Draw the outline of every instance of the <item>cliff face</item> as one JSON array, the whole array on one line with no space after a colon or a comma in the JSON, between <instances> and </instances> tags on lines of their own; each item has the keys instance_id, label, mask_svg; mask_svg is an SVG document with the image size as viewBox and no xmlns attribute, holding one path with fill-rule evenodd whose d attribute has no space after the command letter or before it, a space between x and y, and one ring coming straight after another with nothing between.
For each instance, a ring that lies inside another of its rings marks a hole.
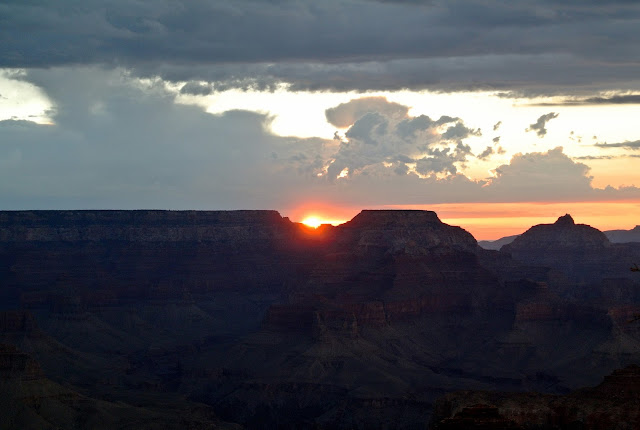
<instances>
[{"instance_id":1,"label":"cliff face","mask_svg":"<svg viewBox=\"0 0 640 430\"><path fill-rule=\"evenodd\" d=\"M87 241L91 242L106 241L149 242L179 242L202 241L221 243L231 240L243 242L267 240L281 235L290 223L274 211L247 210L243 211L153 211L149 210L127 211L24 211L0 212L0 242L72 242Z\"/></svg>"},{"instance_id":2,"label":"cliff face","mask_svg":"<svg viewBox=\"0 0 640 430\"><path fill-rule=\"evenodd\" d=\"M175 211L21 211L15 212L0 212L0 278L5 286L3 293L5 303L22 299L35 303L51 291L60 292L60 285L88 301L89 305L134 298L182 294L184 287L192 292L243 288L256 289L278 289L289 279L295 279L313 260L318 241L302 234L298 227L274 211L223 211L219 212ZM299 253L301 246L306 252Z\"/></svg>"}]
</instances>

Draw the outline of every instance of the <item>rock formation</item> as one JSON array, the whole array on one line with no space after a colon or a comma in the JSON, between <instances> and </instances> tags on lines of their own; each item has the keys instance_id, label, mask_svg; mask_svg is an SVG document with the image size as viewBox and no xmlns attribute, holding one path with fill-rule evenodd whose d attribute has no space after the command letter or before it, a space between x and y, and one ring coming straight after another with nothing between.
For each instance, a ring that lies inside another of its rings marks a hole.
<instances>
[{"instance_id":1,"label":"rock formation","mask_svg":"<svg viewBox=\"0 0 640 430\"><path fill-rule=\"evenodd\" d=\"M555 394L596 382L609 371L640 360L640 331L628 323L640 305L640 287L633 278L615 280L598 259L629 271L621 257L634 246L611 244L598 232L564 218L550 227L535 227L513 242L510 252L483 250L466 230L442 223L433 211L364 211L342 226L313 229L291 222L274 211L34 211L0 212L0 343L7 345L4 368L26 381L45 381L59 399L67 395L77 399L63 407L57 426L73 428L67 420L128 420L132 413L153 428L166 410L199 411L185 414L190 422L223 426L222 419L252 428L424 428L436 399L454 390L542 391ZM464 420L479 415L500 420L493 409L471 408L457 418ZM501 406L480 397L474 404ZM109 413L87 413L93 407Z\"/></svg>"},{"instance_id":2,"label":"rock formation","mask_svg":"<svg viewBox=\"0 0 640 430\"><path fill-rule=\"evenodd\" d=\"M571 279L580 283L588 283L597 282L605 278L611 278L630 277L628 268L635 259L640 256L638 248L611 244L604 233L587 225L581 224L575 224L571 216L567 214L561 217L553 224L542 224L534 226L518 237L513 242L502 247L501 251L510 254L514 259L527 264L554 268L563 272Z\"/></svg>"}]
</instances>

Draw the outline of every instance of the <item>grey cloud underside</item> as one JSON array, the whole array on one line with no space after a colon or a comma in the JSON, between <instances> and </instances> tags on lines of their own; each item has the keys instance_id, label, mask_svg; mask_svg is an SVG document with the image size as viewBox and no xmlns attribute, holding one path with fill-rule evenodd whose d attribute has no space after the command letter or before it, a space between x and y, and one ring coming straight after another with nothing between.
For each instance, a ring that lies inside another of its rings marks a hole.
<instances>
[{"instance_id":1,"label":"grey cloud underside","mask_svg":"<svg viewBox=\"0 0 640 430\"><path fill-rule=\"evenodd\" d=\"M225 0L206 2L139 0L118 0L107 3L89 0L82 2L4 2L0 7L0 67L43 67L85 64L120 65L144 76L160 76L176 81L205 81L213 84L216 91L226 88L272 88L281 82L303 90L391 90L403 88L444 90L493 89L531 94L591 92L608 88L638 88L637 63L640 56L640 6L635 2L570 2L530 1L505 3L497 0L412 1L326 0L321 2Z\"/></svg>"},{"instance_id":2,"label":"grey cloud underside","mask_svg":"<svg viewBox=\"0 0 640 430\"><path fill-rule=\"evenodd\" d=\"M547 133L546 124L551 120L558 117L560 115L554 112L550 112L539 117L536 122L531 124L525 131L529 132L530 131L534 131L540 138L544 137Z\"/></svg>"},{"instance_id":3,"label":"grey cloud underside","mask_svg":"<svg viewBox=\"0 0 640 430\"><path fill-rule=\"evenodd\" d=\"M572 157L573 160L599 160L606 159L606 160L620 158L622 157L612 156L582 156L578 157Z\"/></svg>"},{"instance_id":4,"label":"grey cloud underside","mask_svg":"<svg viewBox=\"0 0 640 430\"><path fill-rule=\"evenodd\" d=\"M598 143L594 144L594 146L607 149L608 148L621 148L633 150L640 150L640 140L636 141L630 141L614 143Z\"/></svg>"},{"instance_id":5,"label":"grey cloud underside","mask_svg":"<svg viewBox=\"0 0 640 430\"><path fill-rule=\"evenodd\" d=\"M207 83L193 82L189 82L181 87L180 92L182 94L186 94L200 96L206 96L211 94L215 91L213 85Z\"/></svg>"},{"instance_id":6,"label":"grey cloud underside","mask_svg":"<svg viewBox=\"0 0 640 430\"><path fill-rule=\"evenodd\" d=\"M485 150L477 156L478 159L485 160L489 158L494 152L494 150L491 146L487 146Z\"/></svg>"},{"instance_id":7,"label":"grey cloud underside","mask_svg":"<svg viewBox=\"0 0 640 430\"><path fill-rule=\"evenodd\" d=\"M597 105L617 105L640 104L640 94L618 94L620 95L608 96L602 96L579 99L574 98L566 99L556 103L543 103L531 104L537 106L574 106Z\"/></svg>"}]
</instances>

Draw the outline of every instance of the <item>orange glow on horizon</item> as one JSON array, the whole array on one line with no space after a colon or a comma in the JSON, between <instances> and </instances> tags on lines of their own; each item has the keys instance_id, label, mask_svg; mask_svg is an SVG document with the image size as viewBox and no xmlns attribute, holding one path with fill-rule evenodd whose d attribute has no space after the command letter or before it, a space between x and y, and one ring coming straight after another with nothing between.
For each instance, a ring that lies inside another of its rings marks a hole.
<instances>
[{"instance_id":1,"label":"orange glow on horizon","mask_svg":"<svg viewBox=\"0 0 640 430\"><path fill-rule=\"evenodd\" d=\"M557 218L567 213L571 214L576 223L589 225L602 231L618 229L629 230L640 224L640 200L627 200L625 201L562 202L477 203L457 203L414 205L389 205L367 206L366 209L411 209L428 210L436 212L441 220L450 225L459 226L470 232L478 240L495 240L505 236L521 234L534 225L555 222ZM286 212L290 218L311 227L316 228L322 224L338 225L346 222L356 216L365 207L343 207L317 203L309 203Z\"/></svg>"},{"instance_id":2,"label":"orange glow on horizon","mask_svg":"<svg viewBox=\"0 0 640 430\"><path fill-rule=\"evenodd\" d=\"M463 203L420 205L392 206L386 207L401 209L421 209L435 211L443 222L452 225L459 226L470 232L478 240L494 240L507 236L521 234L534 225L553 223L561 216L568 213L572 216L577 224L587 224L602 231L618 229L631 229L640 224L640 201L596 201L592 202L531 202L509 203Z\"/></svg>"}]
</instances>

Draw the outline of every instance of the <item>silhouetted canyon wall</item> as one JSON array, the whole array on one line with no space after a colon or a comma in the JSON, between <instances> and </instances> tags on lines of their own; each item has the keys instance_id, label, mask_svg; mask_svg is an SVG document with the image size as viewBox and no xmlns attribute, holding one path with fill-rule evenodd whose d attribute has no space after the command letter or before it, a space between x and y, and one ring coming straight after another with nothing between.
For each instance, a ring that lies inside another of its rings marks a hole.
<instances>
[{"instance_id":1,"label":"silhouetted canyon wall","mask_svg":"<svg viewBox=\"0 0 640 430\"><path fill-rule=\"evenodd\" d=\"M139 416L147 429L166 422L166 428L236 428L233 423L249 428L426 428L435 401L448 393L464 389L471 400L488 391L540 391L553 396L598 383L605 374L640 361L640 328L632 321L640 311L640 282L630 275L628 260L636 257L634 245L614 245L600 232L566 217L551 225L536 226L499 251L483 250L466 230L442 223L434 211L365 210L344 225L312 229L286 219L274 211L144 211L0 211L0 387L11 401L5 415L26 427L47 428L40 423L50 422L67 429L69 422L104 423L103 429L116 422L131 423ZM447 396L449 416L436 407L439 421L449 419L452 426L481 415L504 425L519 424L497 401L475 409L468 402ZM35 407L44 401L52 402L50 409Z\"/></svg>"}]
</instances>

